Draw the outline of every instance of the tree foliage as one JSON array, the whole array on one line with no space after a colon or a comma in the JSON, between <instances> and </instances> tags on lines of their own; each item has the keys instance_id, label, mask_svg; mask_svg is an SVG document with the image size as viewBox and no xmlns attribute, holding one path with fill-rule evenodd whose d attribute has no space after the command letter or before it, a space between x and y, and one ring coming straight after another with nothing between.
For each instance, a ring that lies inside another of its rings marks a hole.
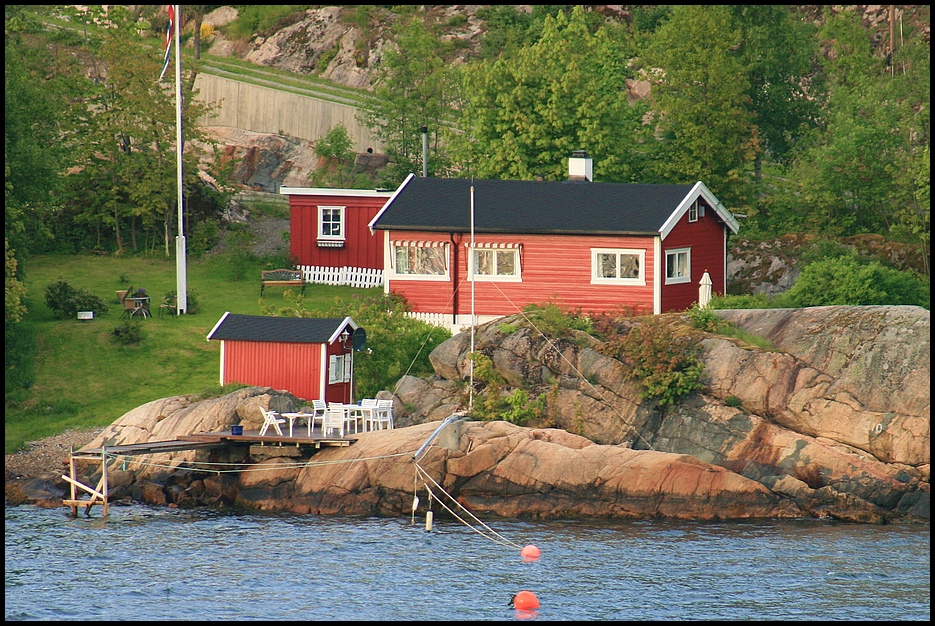
<instances>
[{"instance_id":1,"label":"tree foliage","mask_svg":"<svg viewBox=\"0 0 935 626\"><path fill-rule=\"evenodd\" d=\"M652 75L655 121L660 140L655 149L651 170L654 183L691 183L700 180L730 206L741 208L749 205L751 194L749 172L756 156L762 149L750 106L751 82L743 64L734 51L740 47L742 40L741 32L734 25L727 7L716 5L681 5L673 8L670 19L655 32L644 55L644 66Z\"/></svg>"},{"instance_id":2,"label":"tree foliage","mask_svg":"<svg viewBox=\"0 0 935 626\"><path fill-rule=\"evenodd\" d=\"M591 35L583 9L577 5L568 17L562 12L544 19L541 37L532 45L515 50L512 54L479 63L463 72L462 98L458 128L450 137L452 157L462 175L496 178L561 180L567 177L566 160L574 150L585 149L594 159L595 178L607 181L630 181L638 179L646 131L641 122L645 105L629 106L625 97L627 75L624 44L602 29Z\"/></svg>"},{"instance_id":3,"label":"tree foliage","mask_svg":"<svg viewBox=\"0 0 935 626\"><path fill-rule=\"evenodd\" d=\"M409 173L422 172L422 127L426 128L431 137L428 169L431 175L445 170L447 162L439 141L441 128L449 122L454 91L451 81L451 71L444 59L448 46L444 45L427 27L423 21L411 17L401 20L396 30L395 49L387 50L374 82L375 105L369 109L361 109L358 115L361 122L371 128L386 147L389 163L384 174L384 185L397 187Z\"/></svg>"},{"instance_id":4,"label":"tree foliage","mask_svg":"<svg viewBox=\"0 0 935 626\"><path fill-rule=\"evenodd\" d=\"M358 171L356 165L356 153L346 127L342 124L338 124L315 143L314 152L320 159L319 166L312 171L309 176L309 182L315 187L354 188L370 188L374 187L374 181L364 172Z\"/></svg>"}]
</instances>

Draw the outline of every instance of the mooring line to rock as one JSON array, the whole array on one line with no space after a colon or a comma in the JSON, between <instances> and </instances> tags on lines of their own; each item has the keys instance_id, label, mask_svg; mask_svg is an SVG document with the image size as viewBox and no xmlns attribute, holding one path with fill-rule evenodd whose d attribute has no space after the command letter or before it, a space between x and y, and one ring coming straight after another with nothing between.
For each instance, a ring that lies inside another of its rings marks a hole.
<instances>
[{"instance_id":1,"label":"mooring line to rock","mask_svg":"<svg viewBox=\"0 0 935 626\"><path fill-rule=\"evenodd\" d=\"M561 359L568 364L581 380L584 380L599 397L601 401L611 409L631 430L649 449L655 451L655 449L650 442L640 435L639 431L626 420L613 404L607 401L604 396L580 371L576 366L567 359L561 351L556 349L556 351ZM554 348L554 344L552 340L542 332L526 314L523 310L516 306L497 284L493 281L494 286L529 324L532 328L542 336L550 346Z\"/></svg>"},{"instance_id":2,"label":"mooring line to rock","mask_svg":"<svg viewBox=\"0 0 935 626\"><path fill-rule=\"evenodd\" d=\"M523 546L509 540L491 528L462 505L432 478L418 463L414 461L416 476L421 476L425 487L429 495L429 502L434 498L450 514L469 528L483 537L497 544L522 550ZM429 487L428 481L452 502L486 530L489 535L478 529L455 512ZM414 493L413 516L413 522L415 510L418 503L418 497Z\"/></svg>"}]
</instances>

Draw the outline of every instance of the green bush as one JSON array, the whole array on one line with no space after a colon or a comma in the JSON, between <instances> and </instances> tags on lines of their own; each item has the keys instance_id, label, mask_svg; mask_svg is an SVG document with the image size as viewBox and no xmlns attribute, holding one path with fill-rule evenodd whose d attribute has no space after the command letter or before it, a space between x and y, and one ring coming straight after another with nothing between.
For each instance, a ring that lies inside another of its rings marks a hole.
<instances>
[{"instance_id":1,"label":"green bush","mask_svg":"<svg viewBox=\"0 0 935 626\"><path fill-rule=\"evenodd\" d=\"M142 326L140 321L129 319L122 324L116 327L113 332L114 340L119 344L124 346L137 345L141 343L145 337Z\"/></svg>"},{"instance_id":2,"label":"green bush","mask_svg":"<svg viewBox=\"0 0 935 626\"><path fill-rule=\"evenodd\" d=\"M741 295L735 295L713 296L709 304L709 308L714 309L756 309L775 308L776 306L766 294L745 294Z\"/></svg>"},{"instance_id":3,"label":"green bush","mask_svg":"<svg viewBox=\"0 0 935 626\"><path fill-rule=\"evenodd\" d=\"M192 258L200 258L217 244L220 238L220 230L216 222L212 220L205 220L198 223L193 226L191 236L188 240L188 247L187 251Z\"/></svg>"},{"instance_id":4,"label":"green bush","mask_svg":"<svg viewBox=\"0 0 935 626\"><path fill-rule=\"evenodd\" d=\"M723 324L723 321L715 314L713 309L709 307L703 308L694 303L686 312L693 327L700 330L713 333L717 332Z\"/></svg>"},{"instance_id":5,"label":"green bush","mask_svg":"<svg viewBox=\"0 0 935 626\"><path fill-rule=\"evenodd\" d=\"M187 294L186 309L185 313L188 315L193 315L199 313L202 308L197 293L188 289ZM174 300L178 291L174 289L163 293L163 301L170 302Z\"/></svg>"},{"instance_id":6,"label":"green bush","mask_svg":"<svg viewBox=\"0 0 935 626\"><path fill-rule=\"evenodd\" d=\"M930 308L930 282L911 271L901 271L886 267L877 261L862 262L854 254L817 260L805 266L795 283L783 296L783 300L793 307L836 305L915 305Z\"/></svg>"},{"instance_id":7,"label":"green bush","mask_svg":"<svg viewBox=\"0 0 935 626\"><path fill-rule=\"evenodd\" d=\"M86 289L77 289L64 280L60 279L51 283L46 287L45 294L46 305L56 316L62 319L75 318L78 311L92 311L96 317L109 313L109 305L105 300Z\"/></svg>"},{"instance_id":8,"label":"green bush","mask_svg":"<svg viewBox=\"0 0 935 626\"><path fill-rule=\"evenodd\" d=\"M700 381L705 366L699 357L701 348L697 333L683 332L664 317L652 316L644 319L625 334L612 337L598 349L604 354L622 361L629 366L626 378L638 382L642 399L655 398L660 406L674 403L677 399L703 387Z\"/></svg>"},{"instance_id":9,"label":"green bush","mask_svg":"<svg viewBox=\"0 0 935 626\"><path fill-rule=\"evenodd\" d=\"M578 330L590 333L592 329L592 322L590 318L579 311L566 310L555 302L551 301L544 304L527 304L523 309L524 316L535 328L547 336L558 337L569 337L571 329Z\"/></svg>"}]
</instances>

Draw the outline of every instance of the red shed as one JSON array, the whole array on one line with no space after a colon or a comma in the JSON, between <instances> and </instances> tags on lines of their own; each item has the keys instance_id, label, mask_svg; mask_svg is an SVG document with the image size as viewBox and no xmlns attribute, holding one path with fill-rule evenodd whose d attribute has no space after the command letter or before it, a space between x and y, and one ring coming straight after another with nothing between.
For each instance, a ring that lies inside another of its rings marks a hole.
<instances>
[{"instance_id":1,"label":"red shed","mask_svg":"<svg viewBox=\"0 0 935 626\"><path fill-rule=\"evenodd\" d=\"M208 340L221 340L220 367L220 385L235 382L250 385L266 386L288 391L298 398L307 400L320 399L330 402L353 403L353 352L363 347L365 332L350 318L290 318L234 314L226 312L207 336Z\"/></svg>"},{"instance_id":2,"label":"red shed","mask_svg":"<svg viewBox=\"0 0 935 626\"><path fill-rule=\"evenodd\" d=\"M711 277L713 295L726 293L727 236L739 228L736 219L705 185L591 183L591 159L581 151L569 159L570 178L566 181L528 181L421 178L410 174L370 224L372 230L383 233L385 291L399 293L409 301L415 316L457 330L470 325L472 307L479 323L520 311L525 305L551 302L588 313L613 312L621 307L653 313L683 310L699 300L700 283L705 272Z\"/></svg>"},{"instance_id":3,"label":"red shed","mask_svg":"<svg viewBox=\"0 0 935 626\"><path fill-rule=\"evenodd\" d=\"M382 285L383 255L384 251L380 241L367 226L392 194L389 190L306 188L280 187L280 194L288 195L290 208L290 253L304 273L307 283L346 284L358 287L372 287Z\"/></svg>"}]
</instances>

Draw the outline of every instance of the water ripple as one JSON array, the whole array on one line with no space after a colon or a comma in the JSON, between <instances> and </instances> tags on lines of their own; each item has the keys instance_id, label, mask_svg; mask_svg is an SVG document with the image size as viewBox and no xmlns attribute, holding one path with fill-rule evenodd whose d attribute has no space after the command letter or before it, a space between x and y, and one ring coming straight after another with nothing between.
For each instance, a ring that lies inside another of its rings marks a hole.
<instances>
[{"instance_id":1,"label":"water ripple","mask_svg":"<svg viewBox=\"0 0 935 626\"><path fill-rule=\"evenodd\" d=\"M106 619L111 620L529 620L928 620L930 613L929 526L868 526L809 521L707 523L652 521L597 523L585 521L545 522L486 520L491 527L517 545L534 543L543 551L540 560L524 563L515 549L489 541L455 520L436 517L434 531L426 532L420 520L247 514L112 506L110 519L68 518L67 511L18 506L5 509L5 619L10 620ZM535 592L542 607L527 615L508 607L511 597L522 588Z\"/></svg>"}]
</instances>

